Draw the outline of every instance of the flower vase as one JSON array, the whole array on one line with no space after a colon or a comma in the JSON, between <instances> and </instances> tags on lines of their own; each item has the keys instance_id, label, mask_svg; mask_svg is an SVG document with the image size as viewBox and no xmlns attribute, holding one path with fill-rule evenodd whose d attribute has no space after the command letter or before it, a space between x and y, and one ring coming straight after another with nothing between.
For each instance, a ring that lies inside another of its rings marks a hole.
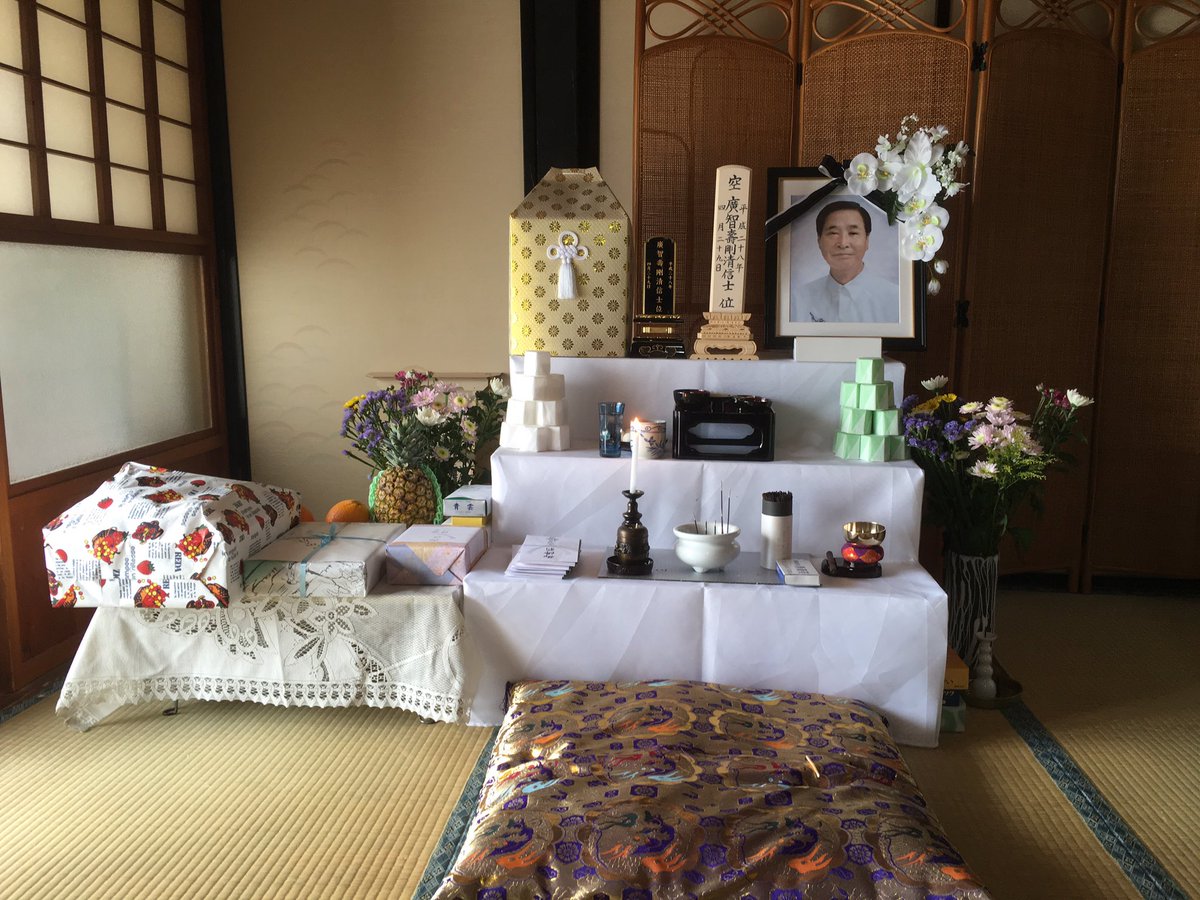
<instances>
[{"instance_id":1,"label":"flower vase","mask_svg":"<svg viewBox=\"0 0 1200 900\"><path fill-rule=\"evenodd\" d=\"M998 555L980 556L966 555L947 550L945 554L944 586L948 595L949 611L948 641L969 668L974 668L979 646L978 632L990 632L995 639L998 568Z\"/></svg>"}]
</instances>

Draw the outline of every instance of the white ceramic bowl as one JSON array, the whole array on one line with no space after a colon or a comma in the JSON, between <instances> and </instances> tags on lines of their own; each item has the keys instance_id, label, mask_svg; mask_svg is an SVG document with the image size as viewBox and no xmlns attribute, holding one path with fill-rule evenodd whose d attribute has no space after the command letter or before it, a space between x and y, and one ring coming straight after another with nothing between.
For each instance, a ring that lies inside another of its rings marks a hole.
<instances>
[{"instance_id":1,"label":"white ceramic bowl","mask_svg":"<svg viewBox=\"0 0 1200 900\"><path fill-rule=\"evenodd\" d=\"M698 573L720 571L740 554L740 546L737 539L740 534L740 527L711 521L698 523L690 522L674 527L674 533L676 537L675 552L680 561L689 566Z\"/></svg>"}]
</instances>

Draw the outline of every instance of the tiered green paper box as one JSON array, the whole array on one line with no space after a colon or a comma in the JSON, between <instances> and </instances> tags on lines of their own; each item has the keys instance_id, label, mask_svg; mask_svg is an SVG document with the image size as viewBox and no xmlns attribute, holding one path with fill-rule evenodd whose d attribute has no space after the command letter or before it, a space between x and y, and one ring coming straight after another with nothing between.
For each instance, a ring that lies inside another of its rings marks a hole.
<instances>
[{"instance_id":1,"label":"tiered green paper box","mask_svg":"<svg viewBox=\"0 0 1200 900\"><path fill-rule=\"evenodd\" d=\"M872 357L861 357L856 360L855 381L840 383L840 421L834 444L834 454L842 458L869 461L886 461L908 459L908 453L902 432L899 410L894 405L895 400L892 383L884 379L884 359Z\"/></svg>"}]
</instances>

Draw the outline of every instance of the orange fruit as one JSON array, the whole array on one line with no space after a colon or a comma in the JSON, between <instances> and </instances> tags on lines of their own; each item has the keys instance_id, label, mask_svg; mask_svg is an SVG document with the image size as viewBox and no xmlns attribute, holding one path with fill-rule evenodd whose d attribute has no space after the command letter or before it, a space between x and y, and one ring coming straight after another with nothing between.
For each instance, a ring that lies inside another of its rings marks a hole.
<instances>
[{"instance_id":1,"label":"orange fruit","mask_svg":"<svg viewBox=\"0 0 1200 900\"><path fill-rule=\"evenodd\" d=\"M299 518L299 522L311 522L316 521L312 512L306 505L301 505L300 509Z\"/></svg>"},{"instance_id":2,"label":"orange fruit","mask_svg":"<svg viewBox=\"0 0 1200 900\"><path fill-rule=\"evenodd\" d=\"M370 514L367 506L358 500L348 499L335 503L326 514L325 521L329 523L342 522L370 522Z\"/></svg>"}]
</instances>

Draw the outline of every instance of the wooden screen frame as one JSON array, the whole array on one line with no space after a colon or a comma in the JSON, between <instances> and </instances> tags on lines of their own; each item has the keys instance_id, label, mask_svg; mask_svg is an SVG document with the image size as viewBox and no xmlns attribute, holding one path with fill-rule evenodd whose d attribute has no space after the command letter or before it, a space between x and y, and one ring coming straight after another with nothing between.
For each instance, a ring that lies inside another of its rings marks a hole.
<instances>
[{"instance_id":1,"label":"wooden screen frame","mask_svg":"<svg viewBox=\"0 0 1200 900\"><path fill-rule=\"evenodd\" d=\"M236 315L236 295L218 296L219 271L233 266L231 204L226 200L224 235L219 245L214 214L210 118L207 93L212 88L212 42L220 39L219 9L209 0L188 3L184 10L167 0L139 0L142 62L153 229L134 228L114 224L109 173L115 166L108 157L107 119L101 62L100 0L84 0L84 22L29 0L18 0L24 68L2 67L25 78L27 145L5 140L30 151L33 215L0 213L0 241L178 254L196 257L200 265L201 312L206 334L204 355L209 425L202 429L16 483L11 483L0 385L0 586L0 697L20 690L69 661L91 611L54 609L55 621L70 625L41 642L28 633L22 610L39 603L50 609L44 590L35 595L30 567L43 568L42 558L32 559L33 531L43 523L26 521L22 510L50 504L59 511L79 500L129 458L177 468L193 464L217 475L229 472L230 456L225 374L231 367L225 340L228 302ZM84 26L88 48L89 90L50 82L91 97L94 156L88 159L96 165L99 223L55 219L51 215L45 131L40 86L43 82L37 30L39 11ZM157 2L184 16L191 123L182 123L191 129L197 225L197 234L167 231L162 183L172 178L162 172L157 109L157 63L174 64L154 53L153 7ZM234 330L236 359L233 369L241 373L240 331ZM245 419L244 382L239 382L238 413ZM236 456L248 460L248 445L239 445ZM227 181L220 188L226 195L230 187ZM248 464L238 465L248 477ZM218 82L222 103L224 82ZM228 148L221 146L227 164Z\"/></svg>"}]
</instances>

